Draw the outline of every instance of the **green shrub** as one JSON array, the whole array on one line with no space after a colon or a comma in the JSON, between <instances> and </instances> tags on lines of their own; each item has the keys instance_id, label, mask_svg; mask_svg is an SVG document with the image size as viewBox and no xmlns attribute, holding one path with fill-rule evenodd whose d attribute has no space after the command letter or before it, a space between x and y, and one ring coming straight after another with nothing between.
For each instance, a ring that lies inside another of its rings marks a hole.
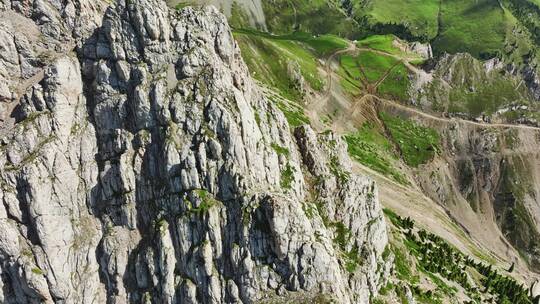
<instances>
[{"instance_id":1,"label":"green shrub","mask_svg":"<svg viewBox=\"0 0 540 304\"><path fill-rule=\"evenodd\" d=\"M281 173L281 177L280 186L284 189L291 189L292 187L292 183L294 180L294 168L289 164L288 163L286 167Z\"/></svg>"},{"instance_id":2,"label":"green shrub","mask_svg":"<svg viewBox=\"0 0 540 304\"><path fill-rule=\"evenodd\" d=\"M288 157L289 157L290 152L287 148L279 146L278 144L274 143L272 143L271 146L276 152L278 155L282 155Z\"/></svg>"}]
</instances>

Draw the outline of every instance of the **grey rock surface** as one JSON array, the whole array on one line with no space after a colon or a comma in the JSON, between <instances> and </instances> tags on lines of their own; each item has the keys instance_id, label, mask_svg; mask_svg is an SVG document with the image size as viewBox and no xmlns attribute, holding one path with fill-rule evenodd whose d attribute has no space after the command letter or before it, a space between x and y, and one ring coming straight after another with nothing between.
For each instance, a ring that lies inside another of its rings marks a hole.
<instances>
[{"instance_id":1,"label":"grey rock surface","mask_svg":"<svg viewBox=\"0 0 540 304\"><path fill-rule=\"evenodd\" d=\"M71 42L77 51L60 50L47 62L38 62L43 77L14 96L16 121L0 138L0 301L4 303L251 303L273 299L328 297L340 303L368 303L371 296L376 295L390 268L383 255L388 239L375 184L367 178L352 174L345 142L331 133L317 134L307 126L292 131L283 115L250 78L224 16L214 8L170 10L162 0L116 1L101 15L92 2L64 2L37 0L29 7L26 2L3 3L2 10L35 25L37 31L62 45ZM11 71L15 53L10 51L0 58L0 68ZM15 35L11 29L0 27L0 35ZM0 48L14 50L9 42ZM6 96L15 91L8 87Z\"/></svg>"},{"instance_id":2,"label":"grey rock surface","mask_svg":"<svg viewBox=\"0 0 540 304\"><path fill-rule=\"evenodd\" d=\"M25 93L33 86L43 80L45 69L57 59L73 51L78 43L82 43L100 24L106 5L106 0L83 0L49 1L42 0L26 1L12 1L4 0L0 6L0 136L4 136L7 131L11 129L17 117L10 116Z\"/></svg>"},{"instance_id":3,"label":"grey rock surface","mask_svg":"<svg viewBox=\"0 0 540 304\"><path fill-rule=\"evenodd\" d=\"M252 27L262 30L266 30L266 19L264 11L263 0L195 0L190 3L194 3L202 5L213 5L228 17L230 17L235 14L240 14L246 17ZM178 0L168 0L169 6L174 7L183 1ZM238 10L240 11L233 11Z\"/></svg>"}]
</instances>

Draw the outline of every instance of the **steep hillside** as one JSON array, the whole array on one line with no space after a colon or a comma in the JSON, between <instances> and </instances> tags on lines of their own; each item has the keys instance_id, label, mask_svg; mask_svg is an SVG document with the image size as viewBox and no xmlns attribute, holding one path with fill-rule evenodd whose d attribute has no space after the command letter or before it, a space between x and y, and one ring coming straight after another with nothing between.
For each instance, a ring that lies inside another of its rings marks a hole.
<instances>
[{"instance_id":1,"label":"steep hillside","mask_svg":"<svg viewBox=\"0 0 540 304\"><path fill-rule=\"evenodd\" d=\"M389 249L395 253L395 276L381 291L381 295L371 302L376 303L409 303L413 302L426 303L488 303L496 299L497 303L530 303L529 293L526 287L510 277L509 273L513 272L513 265L506 270L495 269L490 264L475 260L438 236L416 225L415 221L408 218L401 217L386 208L385 212L392 225L392 239Z\"/></svg>"},{"instance_id":2,"label":"steep hillside","mask_svg":"<svg viewBox=\"0 0 540 304\"><path fill-rule=\"evenodd\" d=\"M469 1L406 1L400 0L384 1L380 0L368 1L353 1L345 1L350 4L352 16L366 25L373 31L379 33L392 33L406 39L413 40L429 41L433 43L434 49L437 53L450 52L448 53L467 52L476 57L488 58L498 54L504 54L513 51L511 46L515 43L526 43L530 46L536 45L530 36L535 34L534 26L527 22L527 15L521 8L525 6L517 1L503 1L491 0ZM526 6L532 11L536 4L529 2ZM529 34L518 34L517 31L525 31Z\"/></svg>"},{"instance_id":3,"label":"steep hillside","mask_svg":"<svg viewBox=\"0 0 540 304\"><path fill-rule=\"evenodd\" d=\"M456 55L448 55L440 59L430 74L431 79L426 82L424 74L415 76L410 90L411 96L411 103L425 111L441 113L445 116L461 117L465 119L492 122L524 123L531 125L538 125L539 117L539 103L533 90L528 89L527 83L523 78L508 72L507 68L504 63L497 59L482 62L467 54L460 54Z\"/></svg>"},{"instance_id":4,"label":"steep hillside","mask_svg":"<svg viewBox=\"0 0 540 304\"><path fill-rule=\"evenodd\" d=\"M540 16L540 6L536 1L522 0L438 1L373 0L369 1L352 0L342 1L325 0L317 1L300 1L275 0L262 2L267 31L277 34L289 34L295 31L305 32L317 35L322 34L333 34L352 39L362 39L374 34L392 34L410 41L419 41L432 44L434 53L438 59L446 54L467 53L478 59L484 60L496 57L502 60L508 73L519 77L538 100L540 93L540 80L538 76L539 58L536 50L539 44L538 33L539 24L536 17ZM249 9L242 10L242 5L238 5L238 14L232 14L230 19L235 27L240 28L252 26L251 17L254 13ZM218 6L227 6L224 1L218 1ZM260 10L254 15L261 15Z\"/></svg>"},{"instance_id":5,"label":"steep hillside","mask_svg":"<svg viewBox=\"0 0 540 304\"><path fill-rule=\"evenodd\" d=\"M231 25L236 26L250 27L261 30L267 30L265 13L263 7L265 1L257 0L252 0L248 1L244 0L166 0L168 6L178 9L188 6L192 6L195 5L201 7L212 5L216 7L224 14L228 17Z\"/></svg>"},{"instance_id":6,"label":"steep hillside","mask_svg":"<svg viewBox=\"0 0 540 304\"><path fill-rule=\"evenodd\" d=\"M326 81L326 86L296 100L295 104L304 106L305 110L297 115L306 115L312 125L321 130L332 129L346 136L350 156L361 164L358 172L374 176L380 185L382 203L404 215L413 217L423 229L443 237L467 256L498 269L504 275L516 276L519 282L533 282L537 276L530 269L537 269L536 252L538 204L536 198L534 176L529 173L538 172L535 154L529 147L535 147L536 128L481 124L427 115L369 94L375 94L407 102L408 95L391 95L383 84L401 94L407 93L407 88L416 85L421 70L411 63L421 63L430 56L429 48L410 45L391 37L374 36L346 49L335 49L333 55L320 57L319 76ZM447 87L457 91L457 84L469 89L476 85L515 95L508 95L469 91L471 102L480 101L483 96L497 96L501 101L491 101L480 112L510 104L513 98L522 98L534 106L533 98L525 87L517 93L505 88L517 84L513 78L500 73L493 67L496 62L483 64L472 57L460 55L447 57L454 67L446 70L451 76L434 73L423 75L431 80L423 84L432 85L438 79L447 79L452 85ZM389 287L390 293L380 298L391 302L410 291L412 297L420 299L429 291L437 293L434 298L444 303L457 296L465 301L501 296L486 294L486 284L478 277L476 292L452 277L449 284L457 289L445 288L438 272L424 268L407 279L399 278ZM270 65L271 61L250 53L257 65L249 64L251 70L256 72L261 65ZM242 48L259 49L255 44L238 37ZM422 99L433 103L443 100L427 95ZM308 52L314 48L302 43L297 45ZM408 259L416 259L419 252L411 251ZM401 237L397 237L393 246L400 248ZM411 77L416 80L409 85L401 83ZM399 65L405 69L405 76L400 76ZM471 276L484 269L478 269L465 275ZM513 263L513 273L505 272ZM464 113L471 111L464 102ZM486 136L493 127L493 138ZM264 73L266 80L273 73ZM426 213L426 208L438 210ZM528 160L521 164L515 159ZM522 171L523 167L530 168L528 172ZM526 180L528 184L516 186ZM312 52L310 57L315 57L317 52ZM528 143L521 147L518 142ZM492 179L485 181L486 175Z\"/></svg>"},{"instance_id":7,"label":"steep hillside","mask_svg":"<svg viewBox=\"0 0 540 304\"><path fill-rule=\"evenodd\" d=\"M461 250L487 264L498 265L499 269L512 269L520 281L533 282L538 270L538 220L539 210L537 173L540 169L537 162L538 128L515 127L506 123L520 123L535 126L538 120L538 103L534 22L524 20L525 15L534 16L534 3L485 1L467 2L444 2L441 7L424 1L400 6L401 1L371 1L364 3L351 3L345 10L366 30L378 33L389 33L413 40L431 41L435 57L431 58L431 49L401 42L391 36L371 36L360 41L357 46L335 52L330 56L319 56L319 76L327 80L324 89L312 87L313 94L300 98L311 124L320 130L331 129L345 136L351 157L362 164L359 172L376 176L379 183L383 182L381 193L383 203L402 214L413 216L423 228L441 235ZM408 210L402 204L410 201L411 192L425 202ZM476 298L459 282L456 292L469 301ZM419 107L431 115L400 106L389 100L380 99L372 95ZM426 219L425 208L434 208L435 204L442 207L442 212L428 213L434 218ZM440 301L447 301L457 294L444 292L438 287ZM388 301L392 302L407 288L396 287ZM426 290L413 288L410 295L420 300ZM500 296L483 294L479 297L485 300L493 296L502 301L520 302L516 298L504 300ZM417 286L418 280L409 281L404 285L400 283L396 286ZM442 55L443 52L466 52L470 54ZM484 293L491 290L482 280ZM480 123L460 121L456 117ZM240 39L240 44L254 46ZM494 56L499 59L481 61ZM428 278L429 284L436 284L433 279ZM426 276L420 273L421 283Z\"/></svg>"},{"instance_id":8,"label":"steep hillside","mask_svg":"<svg viewBox=\"0 0 540 304\"><path fill-rule=\"evenodd\" d=\"M190 5L199 5L212 4L219 8L227 15L232 26L237 27L249 27L260 30L267 30L272 33L279 34L288 34L295 31L309 32L315 34L334 34L346 37L354 37L359 35L361 30L356 21L348 16L340 1L334 0L299 0L295 1L287 0L253 1L237 0L168 0L169 6L178 8ZM254 17L257 21L255 27L253 21Z\"/></svg>"},{"instance_id":9,"label":"steep hillside","mask_svg":"<svg viewBox=\"0 0 540 304\"><path fill-rule=\"evenodd\" d=\"M534 17L540 15L540 6L536 1L522 0L436 1L373 0L369 1L357 0L336 1L332 0L304 1L273 0L263 2L262 6L269 31L281 34L299 30L315 34L330 33L357 38L376 33L381 34L395 34L404 39L432 42L437 53L450 52L448 53L467 52L476 57L487 58L497 55L509 55L515 52L519 53L514 59L520 61L524 59L518 56L530 56L529 51L536 53L531 47L536 45L538 23ZM216 1L217 6L230 7L229 1ZM246 15L261 15L260 10L255 14L252 9L247 9ZM238 1L240 8L244 2Z\"/></svg>"},{"instance_id":10,"label":"steep hillside","mask_svg":"<svg viewBox=\"0 0 540 304\"><path fill-rule=\"evenodd\" d=\"M488 233L482 243L487 243L492 236L493 227L489 227L490 223L496 223L504 237L514 246L533 269L538 270L538 217L540 213L538 201L538 185L537 174L540 170L538 162L538 149L540 130L529 128L518 128L499 126L479 125L430 119L397 110L400 114L413 119L417 119L437 130L442 139L441 159L425 165L415 172L416 179L424 191L435 201L441 204L452 213L455 218L462 219L461 223L470 231L481 229Z\"/></svg>"}]
</instances>

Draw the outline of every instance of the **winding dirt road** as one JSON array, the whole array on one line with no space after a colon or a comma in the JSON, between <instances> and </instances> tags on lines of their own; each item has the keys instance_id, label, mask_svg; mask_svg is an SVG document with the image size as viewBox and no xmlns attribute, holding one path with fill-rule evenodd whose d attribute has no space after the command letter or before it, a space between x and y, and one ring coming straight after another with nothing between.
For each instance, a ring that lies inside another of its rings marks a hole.
<instances>
[{"instance_id":1,"label":"winding dirt road","mask_svg":"<svg viewBox=\"0 0 540 304\"><path fill-rule=\"evenodd\" d=\"M357 106L362 106L366 100L374 100L378 102L383 103L387 106L394 107L406 112L417 115L437 121L451 123L460 122L481 127L496 128L512 128L534 130L539 131L540 127L516 124L494 123L485 123L456 118L446 118L426 113L417 109L400 104L398 102L380 97L375 94L378 87L389 75L396 66L402 63L412 72L417 74L426 72L417 68L406 59L397 55L369 48L358 48L354 43L349 43L349 46L345 49L338 50L328 57L325 64L325 68L328 84L326 90L320 99L316 104L328 102L333 90L333 77L340 77L332 69L332 64L338 56L345 54L356 53L363 51L370 51L378 54L395 58L397 61L375 84L372 88L363 88L369 91L353 101L353 113L357 111Z\"/></svg>"}]
</instances>

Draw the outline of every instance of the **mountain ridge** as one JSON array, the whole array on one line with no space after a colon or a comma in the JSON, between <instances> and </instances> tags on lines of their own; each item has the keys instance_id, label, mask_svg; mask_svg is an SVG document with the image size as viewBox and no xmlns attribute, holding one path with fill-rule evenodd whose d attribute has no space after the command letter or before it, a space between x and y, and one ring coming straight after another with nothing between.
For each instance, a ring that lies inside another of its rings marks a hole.
<instances>
[{"instance_id":1,"label":"mountain ridge","mask_svg":"<svg viewBox=\"0 0 540 304\"><path fill-rule=\"evenodd\" d=\"M102 23L88 31L88 37L75 38L78 52L62 55L44 65L44 79L33 85L17 103L13 128L3 137L0 152L2 191L0 251L2 275L0 297L4 303L126 303L193 303L282 301L292 297L308 302L314 299L330 299L343 303L368 303L383 283L391 265L388 254L383 255L387 241L386 228L375 185L367 178L351 173L345 142L331 134L316 134L306 125L292 132L282 112L260 92L249 76L224 17L214 8L173 10L158 0L134 1L119 1L105 10ZM61 12L70 14L70 9L72 1ZM50 5L48 15L58 14Z\"/></svg>"}]
</instances>

